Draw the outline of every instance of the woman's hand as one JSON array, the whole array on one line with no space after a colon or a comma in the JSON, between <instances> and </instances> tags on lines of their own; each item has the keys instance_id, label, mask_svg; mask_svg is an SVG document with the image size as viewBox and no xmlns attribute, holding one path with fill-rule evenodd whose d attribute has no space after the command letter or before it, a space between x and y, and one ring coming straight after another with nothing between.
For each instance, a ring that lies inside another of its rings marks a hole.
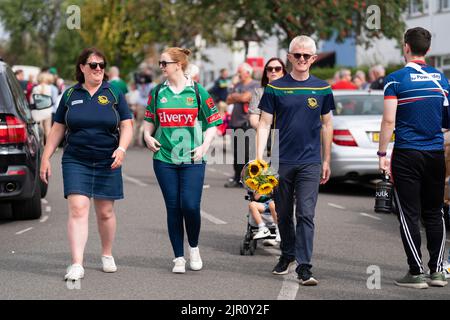
<instances>
[{"instance_id":1,"label":"woman's hand","mask_svg":"<svg viewBox=\"0 0 450 320\"><path fill-rule=\"evenodd\" d=\"M149 149L153 152L156 152L160 150L161 145L156 139L149 135L144 135L144 139L148 148Z\"/></svg>"},{"instance_id":2,"label":"woman's hand","mask_svg":"<svg viewBox=\"0 0 450 320\"><path fill-rule=\"evenodd\" d=\"M116 169L120 167L122 165L124 157L125 157L125 150L119 147L114 152L112 156L113 159L114 157L114 161L111 166L111 169Z\"/></svg>"},{"instance_id":3,"label":"woman's hand","mask_svg":"<svg viewBox=\"0 0 450 320\"><path fill-rule=\"evenodd\" d=\"M45 159L43 158L41 159L40 172L40 176L41 180L47 184L48 184L48 179L50 178L51 174L51 165L49 159Z\"/></svg>"},{"instance_id":4,"label":"woman's hand","mask_svg":"<svg viewBox=\"0 0 450 320\"><path fill-rule=\"evenodd\" d=\"M193 154L191 158L195 161L198 161L202 159L203 157L207 152L209 147L209 145L207 145L203 144L199 146L191 151Z\"/></svg>"}]
</instances>

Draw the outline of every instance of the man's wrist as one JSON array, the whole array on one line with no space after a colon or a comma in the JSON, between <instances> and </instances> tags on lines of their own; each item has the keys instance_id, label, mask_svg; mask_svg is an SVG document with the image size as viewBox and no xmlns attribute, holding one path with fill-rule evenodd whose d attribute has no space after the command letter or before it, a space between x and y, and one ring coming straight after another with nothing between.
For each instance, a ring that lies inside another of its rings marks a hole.
<instances>
[{"instance_id":1,"label":"man's wrist","mask_svg":"<svg viewBox=\"0 0 450 320\"><path fill-rule=\"evenodd\" d=\"M377 151L377 156L380 157L384 157L388 154L385 152Z\"/></svg>"}]
</instances>

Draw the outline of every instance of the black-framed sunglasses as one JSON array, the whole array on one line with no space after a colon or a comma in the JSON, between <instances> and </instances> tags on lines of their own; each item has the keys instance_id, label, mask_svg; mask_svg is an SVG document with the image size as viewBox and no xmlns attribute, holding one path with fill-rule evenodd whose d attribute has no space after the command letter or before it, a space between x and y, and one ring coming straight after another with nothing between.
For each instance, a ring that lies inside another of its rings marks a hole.
<instances>
[{"instance_id":1,"label":"black-framed sunglasses","mask_svg":"<svg viewBox=\"0 0 450 320\"><path fill-rule=\"evenodd\" d=\"M93 70L97 69L97 66L99 66L101 70L105 69L106 65L106 63L104 62L96 63L98 62L89 62L91 63L87 63L85 64L90 66L89 67Z\"/></svg>"},{"instance_id":2,"label":"black-framed sunglasses","mask_svg":"<svg viewBox=\"0 0 450 320\"><path fill-rule=\"evenodd\" d=\"M168 64L178 63L175 61L159 61L159 66L162 66L160 67L166 68Z\"/></svg>"},{"instance_id":3,"label":"black-framed sunglasses","mask_svg":"<svg viewBox=\"0 0 450 320\"><path fill-rule=\"evenodd\" d=\"M282 71L282 67L281 66L277 66L273 67L267 66L266 69L267 72L278 72Z\"/></svg>"},{"instance_id":4,"label":"black-framed sunglasses","mask_svg":"<svg viewBox=\"0 0 450 320\"><path fill-rule=\"evenodd\" d=\"M301 57L303 57L305 61L307 61L313 56L312 54L300 53L290 53L296 60L300 60Z\"/></svg>"}]
</instances>

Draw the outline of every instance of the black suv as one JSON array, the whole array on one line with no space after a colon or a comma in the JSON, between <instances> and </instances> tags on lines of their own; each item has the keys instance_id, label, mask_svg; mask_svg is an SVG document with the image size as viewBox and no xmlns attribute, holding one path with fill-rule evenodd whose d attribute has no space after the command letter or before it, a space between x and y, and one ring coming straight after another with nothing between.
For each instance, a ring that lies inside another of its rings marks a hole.
<instances>
[{"instance_id":1,"label":"black suv","mask_svg":"<svg viewBox=\"0 0 450 320\"><path fill-rule=\"evenodd\" d=\"M13 219L38 219L41 215L41 197L44 197L47 191L47 185L41 181L39 176L40 158L43 150L42 135L38 125L32 118L31 109L44 109L50 107L52 102L50 97L42 95L33 95L35 104L29 105L17 80L10 67L0 59L0 203L11 203Z\"/></svg>"}]
</instances>

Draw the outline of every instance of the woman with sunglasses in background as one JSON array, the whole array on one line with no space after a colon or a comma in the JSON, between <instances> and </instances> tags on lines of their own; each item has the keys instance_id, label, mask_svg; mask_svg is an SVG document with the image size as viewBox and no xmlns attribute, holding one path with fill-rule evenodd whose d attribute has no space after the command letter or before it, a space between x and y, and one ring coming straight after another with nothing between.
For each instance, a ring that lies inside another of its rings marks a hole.
<instances>
[{"instance_id":1,"label":"woman with sunglasses in background","mask_svg":"<svg viewBox=\"0 0 450 320\"><path fill-rule=\"evenodd\" d=\"M150 95L144 122L144 138L148 148L154 153L153 160L153 168L164 198L167 212L167 220L169 236L175 256L172 272L177 273L185 273L184 244L184 229L186 229L187 237L190 248L190 269L196 271L201 270L203 266L198 246L201 221L200 210L200 205L205 172L205 163L204 156L217 133L216 126L220 125L222 121L214 102L205 89L186 75L190 50L172 47L166 49L161 55L159 66L167 80L153 89Z\"/></svg>"},{"instance_id":2,"label":"woman with sunglasses in background","mask_svg":"<svg viewBox=\"0 0 450 320\"><path fill-rule=\"evenodd\" d=\"M88 238L88 219L90 204L90 198L94 198L94 203L102 246L102 263L104 272L115 272L117 268L112 254L112 246L116 229L116 220L113 206L115 200L123 198L123 190L121 166L128 146L132 138L132 118L124 95L111 87L105 74L106 60L105 55L93 47L83 50L78 58L76 66L76 78L78 83L65 91L55 115L55 120L43 153L40 171L40 178L47 183L51 173L50 158L64 137L65 143L62 164L64 191L64 197L68 199L69 216L68 221L68 235L72 257L72 264L68 267L65 280L78 280L84 277L83 258L85 246Z\"/></svg>"},{"instance_id":3,"label":"woman with sunglasses in background","mask_svg":"<svg viewBox=\"0 0 450 320\"><path fill-rule=\"evenodd\" d=\"M257 129L259 122L261 111L258 107L259 107L259 103L264 92L264 88L268 85L267 84L284 76L287 74L286 68L284 62L280 58L274 57L267 61L264 70L261 80L261 87L255 89L252 93L252 98L249 105L249 118L250 124L252 128Z\"/></svg>"}]
</instances>

